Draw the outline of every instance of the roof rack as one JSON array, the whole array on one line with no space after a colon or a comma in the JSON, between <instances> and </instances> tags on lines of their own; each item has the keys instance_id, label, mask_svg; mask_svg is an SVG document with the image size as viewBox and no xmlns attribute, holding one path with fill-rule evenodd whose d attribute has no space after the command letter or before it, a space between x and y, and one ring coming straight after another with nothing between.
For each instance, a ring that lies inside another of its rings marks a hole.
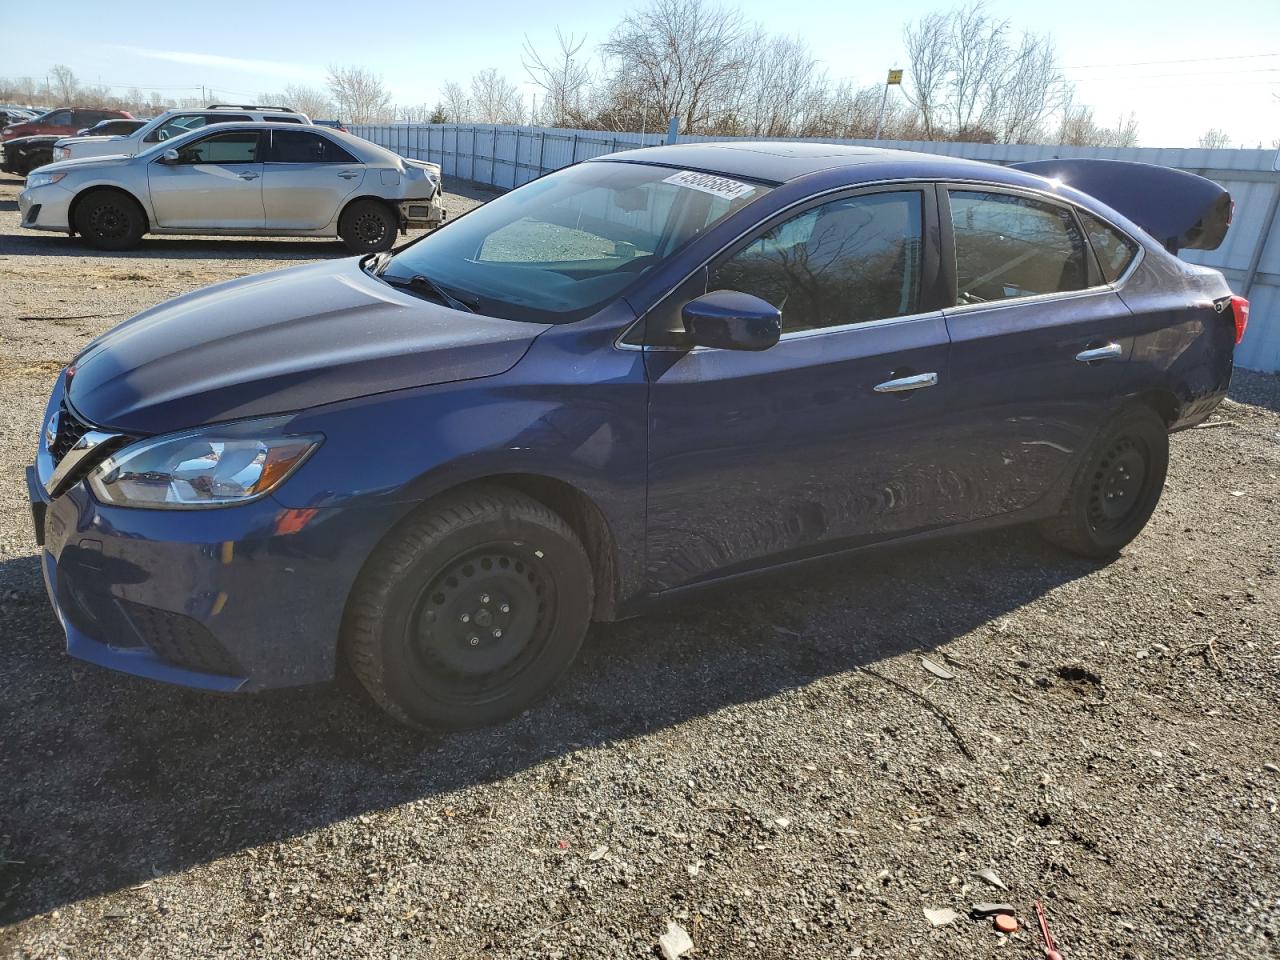
<instances>
[{"instance_id":1,"label":"roof rack","mask_svg":"<svg viewBox=\"0 0 1280 960\"><path fill-rule=\"evenodd\" d=\"M288 113L296 113L294 109L282 106L242 104L211 104L205 109L230 109L266 111L267 110Z\"/></svg>"}]
</instances>

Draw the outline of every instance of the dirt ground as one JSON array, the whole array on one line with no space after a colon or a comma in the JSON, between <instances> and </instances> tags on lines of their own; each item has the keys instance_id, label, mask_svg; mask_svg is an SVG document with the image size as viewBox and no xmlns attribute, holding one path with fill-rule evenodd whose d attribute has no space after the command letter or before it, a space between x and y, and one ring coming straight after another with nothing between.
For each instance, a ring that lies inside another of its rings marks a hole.
<instances>
[{"instance_id":1,"label":"dirt ground","mask_svg":"<svg viewBox=\"0 0 1280 960\"><path fill-rule=\"evenodd\" d=\"M653 957L670 922L688 930L696 957L1041 958L1031 902L1041 899L1067 958L1259 958L1280 952L1280 379L1241 372L1216 426L1176 436L1166 494L1147 532L1107 566L1065 557L1025 529L888 551L721 591L644 619L594 629L580 663L551 700L503 727L465 734L419 735L394 726L347 684L242 698L217 698L118 675L69 659L41 586L23 480L53 376L90 337L155 302L220 279L342 253L329 241L152 239L131 255L99 255L66 238L17 230L17 180L0 178L0 957ZM1012 903L1023 926L1008 939L966 913L978 900ZM954 909L956 920L933 928L924 910ZM451 195L451 215L485 194ZM1007 891L978 874L992 869Z\"/></svg>"}]
</instances>

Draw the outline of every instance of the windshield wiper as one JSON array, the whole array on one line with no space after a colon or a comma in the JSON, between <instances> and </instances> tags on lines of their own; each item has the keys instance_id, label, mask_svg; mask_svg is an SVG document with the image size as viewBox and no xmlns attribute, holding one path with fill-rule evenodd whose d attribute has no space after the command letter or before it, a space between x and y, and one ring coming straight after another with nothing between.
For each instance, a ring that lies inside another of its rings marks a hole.
<instances>
[{"instance_id":1,"label":"windshield wiper","mask_svg":"<svg viewBox=\"0 0 1280 960\"><path fill-rule=\"evenodd\" d=\"M440 285L423 274L416 274L406 279L401 277L377 274L385 283L403 289L418 290L428 293L451 308L475 313L478 305L476 302L462 299L450 293Z\"/></svg>"}]
</instances>

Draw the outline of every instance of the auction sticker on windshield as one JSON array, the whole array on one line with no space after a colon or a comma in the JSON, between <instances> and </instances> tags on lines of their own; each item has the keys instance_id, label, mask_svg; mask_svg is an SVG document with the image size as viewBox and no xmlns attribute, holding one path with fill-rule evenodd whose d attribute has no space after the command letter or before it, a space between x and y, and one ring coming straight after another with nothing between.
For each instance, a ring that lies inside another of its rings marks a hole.
<instances>
[{"instance_id":1,"label":"auction sticker on windshield","mask_svg":"<svg viewBox=\"0 0 1280 960\"><path fill-rule=\"evenodd\" d=\"M683 171L665 178L664 182L699 190L729 200L733 200L749 196L755 192L755 187L732 179L716 175L691 171Z\"/></svg>"}]
</instances>

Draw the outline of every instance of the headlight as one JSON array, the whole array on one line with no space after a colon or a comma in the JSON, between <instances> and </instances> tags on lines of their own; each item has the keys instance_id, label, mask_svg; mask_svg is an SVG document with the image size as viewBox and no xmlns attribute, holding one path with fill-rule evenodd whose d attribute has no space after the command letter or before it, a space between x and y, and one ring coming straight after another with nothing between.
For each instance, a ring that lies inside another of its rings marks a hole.
<instances>
[{"instance_id":1,"label":"headlight","mask_svg":"<svg viewBox=\"0 0 1280 960\"><path fill-rule=\"evenodd\" d=\"M290 417L280 417L217 426L139 441L110 456L92 471L87 481L97 499L108 505L162 509L189 509L232 506L262 497L281 484L322 443L322 435L289 435L282 432Z\"/></svg>"},{"instance_id":2,"label":"headlight","mask_svg":"<svg viewBox=\"0 0 1280 960\"><path fill-rule=\"evenodd\" d=\"M54 184L63 179L67 175L64 173L35 173L28 176L26 183L28 189Z\"/></svg>"}]
</instances>

